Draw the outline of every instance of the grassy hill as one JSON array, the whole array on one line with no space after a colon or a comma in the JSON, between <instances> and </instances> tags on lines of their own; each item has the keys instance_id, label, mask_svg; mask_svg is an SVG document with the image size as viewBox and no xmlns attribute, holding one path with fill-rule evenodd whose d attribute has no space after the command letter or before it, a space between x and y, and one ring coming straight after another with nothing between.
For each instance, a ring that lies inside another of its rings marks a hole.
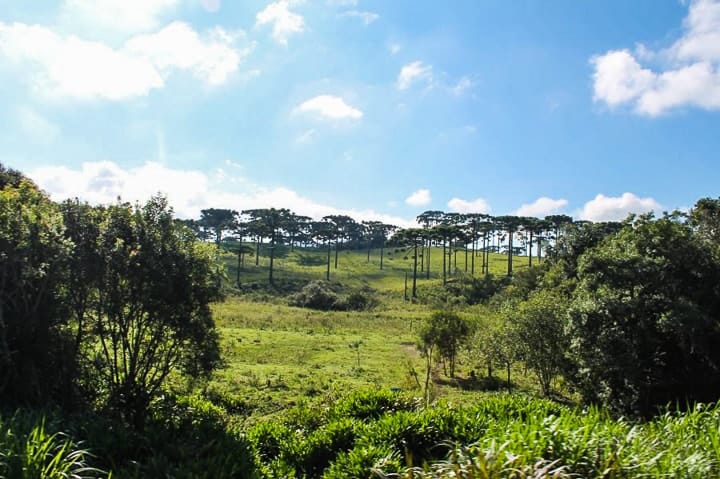
<instances>
[{"instance_id":1,"label":"grassy hill","mask_svg":"<svg viewBox=\"0 0 720 479\"><path fill-rule=\"evenodd\" d=\"M253 257L246 257L240 272L242 290L261 293L231 296L224 302L215 306L215 319L222 338L222 349L225 365L215 376L209 387L210 391L238 403L237 407L253 417L281 412L290 406L322 398L330 399L358 389L399 389L420 395L425 363L415 347L419 322L432 311L432 307L420 302L404 301L403 294L406 272L411 282L412 266L411 253L404 249L386 249L383 271L379 269L379 250L371 251L369 262L367 251L339 251L338 268L334 269L334 250L331 256L331 282L340 283L344 289L368 287L376 291L380 303L369 311L321 311L287 306L288 293L311 281L325 278L327 253L323 251L285 248L278 252L275 262L275 289L267 286L268 259L261 254L258 267ZM484 370L484 366L461 358L457 381L436 375L434 395L453 398L476 397L478 389L496 389L500 381L468 383L469 372ZM442 284L442 249L431 250L430 279L418 272L418 288ZM507 255L491 254L490 272L501 277L506 273ZM532 381L519 369L513 373L513 385L526 390L534 388ZM448 268L450 280L465 272L465 254L457 252L457 267ZM227 264L229 281L234 281L237 274L237 258L230 253L223 258ZM463 313L469 320L485 313L482 307L464 308ZM514 270L527 269L527 257L514 257ZM481 258L476 257L476 275L479 275ZM468 256L468 272L473 260Z\"/></svg>"}]
</instances>

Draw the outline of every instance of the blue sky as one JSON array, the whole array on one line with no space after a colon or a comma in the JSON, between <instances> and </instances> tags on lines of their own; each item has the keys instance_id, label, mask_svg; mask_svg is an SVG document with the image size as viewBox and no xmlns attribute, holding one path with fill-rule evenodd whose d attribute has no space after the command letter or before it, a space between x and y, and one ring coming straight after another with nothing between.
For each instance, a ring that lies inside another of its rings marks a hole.
<instances>
[{"instance_id":1,"label":"blue sky","mask_svg":"<svg viewBox=\"0 0 720 479\"><path fill-rule=\"evenodd\" d=\"M417 1L329 0L230 1L224 0L77 0L24 2L0 0L0 162L27 173L57 200L74 195L92 202L141 200L158 191L166 193L179 216L195 217L203 207L286 207L311 216L340 213L404 224L426 209L530 215L564 213L590 220L622 219L627 213L690 207L700 196L718 197L720 170L716 163L720 144L720 0L624 0L597 2L522 0Z\"/></svg>"}]
</instances>

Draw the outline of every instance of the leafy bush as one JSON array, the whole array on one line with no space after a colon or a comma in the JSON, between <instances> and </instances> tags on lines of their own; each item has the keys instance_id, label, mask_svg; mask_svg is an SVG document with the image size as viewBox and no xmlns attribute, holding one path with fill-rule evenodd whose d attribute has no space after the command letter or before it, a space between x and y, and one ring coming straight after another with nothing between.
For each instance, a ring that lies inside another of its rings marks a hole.
<instances>
[{"instance_id":1,"label":"leafy bush","mask_svg":"<svg viewBox=\"0 0 720 479\"><path fill-rule=\"evenodd\" d=\"M314 281L309 283L299 292L290 296L288 300L289 305L294 306L322 310L331 310L336 309L339 301L339 297L328 282L324 281Z\"/></svg>"},{"instance_id":2,"label":"leafy bush","mask_svg":"<svg viewBox=\"0 0 720 479\"><path fill-rule=\"evenodd\" d=\"M351 291L346 297L339 294L341 288L326 281L319 280L313 281L304 286L302 290L292 295L287 299L290 306L302 307L326 311L332 310L341 311L348 311L346 310L359 311L366 310L375 307L378 303L377 299L373 297L371 290L367 289Z\"/></svg>"}]
</instances>

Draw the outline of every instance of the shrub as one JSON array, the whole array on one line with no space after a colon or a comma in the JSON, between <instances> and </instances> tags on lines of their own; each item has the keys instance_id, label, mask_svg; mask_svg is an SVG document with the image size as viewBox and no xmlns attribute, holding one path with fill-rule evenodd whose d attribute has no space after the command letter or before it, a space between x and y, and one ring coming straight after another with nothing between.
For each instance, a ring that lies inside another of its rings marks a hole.
<instances>
[{"instance_id":1,"label":"shrub","mask_svg":"<svg viewBox=\"0 0 720 479\"><path fill-rule=\"evenodd\" d=\"M324 281L314 281L309 283L299 292L290 296L288 300L289 305L294 306L322 310L330 310L337 309L339 298L337 294L328 282Z\"/></svg>"},{"instance_id":2,"label":"shrub","mask_svg":"<svg viewBox=\"0 0 720 479\"><path fill-rule=\"evenodd\" d=\"M384 415L401 411L413 411L418 409L418 404L415 398L399 395L390 391L376 390L367 390L365 391L358 391L343 398L332 408L331 415L336 418L351 418L363 421L374 420L379 418Z\"/></svg>"}]
</instances>

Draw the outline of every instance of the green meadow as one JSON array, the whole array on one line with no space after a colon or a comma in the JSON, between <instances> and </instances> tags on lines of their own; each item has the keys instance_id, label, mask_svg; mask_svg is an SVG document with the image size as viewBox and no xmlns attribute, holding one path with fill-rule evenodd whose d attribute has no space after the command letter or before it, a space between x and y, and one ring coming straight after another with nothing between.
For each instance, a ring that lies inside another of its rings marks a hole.
<instances>
[{"instance_id":1,"label":"green meadow","mask_svg":"<svg viewBox=\"0 0 720 479\"><path fill-rule=\"evenodd\" d=\"M417 272L418 298L405 300L405 274L408 274L408 297L412 294L412 253L404 249L388 248L385 252L382 271L379 267L379 250L372 250L368 261L367 251L339 251L338 268L334 268L334 250L331 254L330 280L345 291L362 289L375 299L376 305L367 311L320 311L286 305L288 295L306 281L325 279L327 252L286 247L275 261L275 288L267 284L268 259L261 254L259 265L249 256L240 269L241 292L235 291L223 302L214 305L214 317L220 334L224 366L215 373L208 387L213 392L232 397L241 402L251 421L264 416L282 412L288 407L305 402L336 398L355 390L370 389L403 391L420 395L425 363L416 346L420 323L439 305L425 302L428 289L442 285L442 249L431 250L430 279L426 279L426 270ZM462 401L476 398L482 391L464 381L472 371L484 371L483 366L463 356L455 379L437 374L433 395ZM521 367L512 370L512 387L531 392L535 390L533 382ZM492 275L504 276L507 266L507 255L491 254L489 263ZM465 254L461 250L457 254L457 268L448 266L448 282L465 273ZM228 253L224 258L227 268L227 278L231 286L237 277L237 259ZM484 306L465 307L461 314L471 320L484 314ZM514 270L527 269L527 257L514 257ZM478 272L482 260L479 254L475 259ZM468 255L468 275L473 259Z\"/></svg>"}]
</instances>

